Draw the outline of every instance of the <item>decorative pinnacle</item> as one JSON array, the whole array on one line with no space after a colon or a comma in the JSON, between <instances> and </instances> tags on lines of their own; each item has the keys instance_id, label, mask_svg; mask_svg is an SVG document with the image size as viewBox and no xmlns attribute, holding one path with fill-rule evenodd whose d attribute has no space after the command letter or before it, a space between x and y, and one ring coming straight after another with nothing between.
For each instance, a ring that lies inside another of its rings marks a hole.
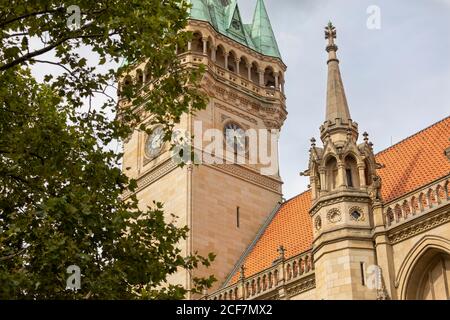
<instances>
[{"instance_id":1,"label":"decorative pinnacle","mask_svg":"<svg viewBox=\"0 0 450 320\"><path fill-rule=\"evenodd\" d=\"M279 255L279 259L284 260L285 258L285 254L286 250L283 245L280 245L277 251L278 251Z\"/></svg>"},{"instance_id":2,"label":"decorative pinnacle","mask_svg":"<svg viewBox=\"0 0 450 320\"><path fill-rule=\"evenodd\" d=\"M240 272L240 279L245 279L245 269L246 269L244 265L241 265Z\"/></svg>"},{"instance_id":3,"label":"decorative pinnacle","mask_svg":"<svg viewBox=\"0 0 450 320\"><path fill-rule=\"evenodd\" d=\"M337 47L335 44L334 39L336 39L336 28L332 23L331 20L325 28L325 39L329 40L328 41L327 51L329 50L336 49L333 51L337 51Z\"/></svg>"},{"instance_id":4,"label":"decorative pinnacle","mask_svg":"<svg viewBox=\"0 0 450 320\"><path fill-rule=\"evenodd\" d=\"M363 133L365 143L368 143L369 139L368 136L369 138L369 134L366 132Z\"/></svg>"}]
</instances>

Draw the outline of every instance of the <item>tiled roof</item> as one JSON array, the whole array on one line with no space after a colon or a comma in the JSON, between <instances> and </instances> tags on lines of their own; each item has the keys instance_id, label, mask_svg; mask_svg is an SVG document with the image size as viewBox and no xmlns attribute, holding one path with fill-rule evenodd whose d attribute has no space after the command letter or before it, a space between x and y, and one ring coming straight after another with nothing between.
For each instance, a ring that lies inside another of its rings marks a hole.
<instances>
[{"instance_id":1,"label":"tiled roof","mask_svg":"<svg viewBox=\"0 0 450 320\"><path fill-rule=\"evenodd\" d=\"M450 162L444 154L444 150L450 146L450 116L381 152L376 155L377 162L384 164L385 168L377 170L382 179L382 195L385 202L390 201L430 183L437 179L450 173ZM263 232L256 244L250 249L244 260L246 278L271 266L273 261L278 257L277 249L282 244L286 249L286 258L305 252L311 248L313 238L312 233L312 224L309 213L311 202L311 196L310 191L306 191L283 204L275 215L273 219ZM238 279L238 274L233 271L232 284Z\"/></svg>"},{"instance_id":2,"label":"tiled roof","mask_svg":"<svg viewBox=\"0 0 450 320\"><path fill-rule=\"evenodd\" d=\"M382 195L385 202L391 201L403 195L430 183L450 173L450 161L445 157L444 150L450 146L450 117L446 118L381 152L376 155L376 160L386 167L377 171L382 179Z\"/></svg>"},{"instance_id":3,"label":"tiled roof","mask_svg":"<svg viewBox=\"0 0 450 320\"><path fill-rule=\"evenodd\" d=\"M281 244L287 249L285 254L286 258L290 257L310 249L313 237L312 232L312 223L308 212L311 204L311 195L310 191L306 191L282 204L273 220L267 227L263 234L251 251L245 260L245 275L250 276L270 266L278 256L277 250ZM236 274L230 282L234 282L238 279Z\"/></svg>"}]
</instances>

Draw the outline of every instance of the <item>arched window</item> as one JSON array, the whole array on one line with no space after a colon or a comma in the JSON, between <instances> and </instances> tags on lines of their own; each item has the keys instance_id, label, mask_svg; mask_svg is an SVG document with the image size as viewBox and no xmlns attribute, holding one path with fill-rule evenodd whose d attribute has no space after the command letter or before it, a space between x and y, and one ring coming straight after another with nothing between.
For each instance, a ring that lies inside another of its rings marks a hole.
<instances>
[{"instance_id":1,"label":"arched window","mask_svg":"<svg viewBox=\"0 0 450 320\"><path fill-rule=\"evenodd\" d=\"M259 79L258 66L256 62L253 62L251 66L251 81L259 85Z\"/></svg>"},{"instance_id":2,"label":"arched window","mask_svg":"<svg viewBox=\"0 0 450 320\"><path fill-rule=\"evenodd\" d=\"M201 33L197 32L195 32L191 41L191 48L192 52L199 53L203 53L203 44L202 37Z\"/></svg>"},{"instance_id":3,"label":"arched window","mask_svg":"<svg viewBox=\"0 0 450 320\"><path fill-rule=\"evenodd\" d=\"M274 71L273 70L270 66L266 68L264 74L264 85L269 88L273 88L275 89L276 82L275 81Z\"/></svg>"},{"instance_id":4,"label":"arched window","mask_svg":"<svg viewBox=\"0 0 450 320\"><path fill-rule=\"evenodd\" d=\"M239 74L244 78L248 79L248 68L247 70L248 61L246 57L241 57L239 64Z\"/></svg>"},{"instance_id":5,"label":"arched window","mask_svg":"<svg viewBox=\"0 0 450 320\"><path fill-rule=\"evenodd\" d=\"M359 177L357 166L357 162L353 156L349 155L345 158L345 179L347 187L357 188L360 186Z\"/></svg>"},{"instance_id":6,"label":"arched window","mask_svg":"<svg viewBox=\"0 0 450 320\"><path fill-rule=\"evenodd\" d=\"M337 179L338 173L337 162L335 158L334 157L330 157L326 163L326 179L327 191L331 191L337 188Z\"/></svg>"},{"instance_id":7,"label":"arched window","mask_svg":"<svg viewBox=\"0 0 450 320\"><path fill-rule=\"evenodd\" d=\"M220 67L225 68L225 51L224 49L220 44L217 48L216 57L216 62Z\"/></svg>"},{"instance_id":8,"label":"arched window","mask_svg":"<svg viewBox=\"0 0 450 320\"><path fill-rule=\"evenodd\" d=\"M132 86L133 82L131 76L129 75L127 75L124 80L121 86L120 95L120 96L127 95L129 96L131 94Z\"/></svg>"},{"instance_id":9,"label":"arched window","mask_svg":"<svg viewBox=\"0 0 450 320\"><path fill-rule=\"evenodd\" d=\"M228 70L233 72L237 72L236 58L236 54L232 51L230 51L228 59Z\"/></svg>"},{"instance_id":10,"label":"arched window","mask_svg":"<svg viewBox=\"0 0 450 320\"><path fill-rule=\"evenodd\" d=\"M450 279L448 276L450 273L450 255L446 252L432 248L424 252L418 260L413 268L406 287L406 294L405 298L409 300L450 300L450 293L448 289L450 286Z\"/></svg>"}]
</instances>

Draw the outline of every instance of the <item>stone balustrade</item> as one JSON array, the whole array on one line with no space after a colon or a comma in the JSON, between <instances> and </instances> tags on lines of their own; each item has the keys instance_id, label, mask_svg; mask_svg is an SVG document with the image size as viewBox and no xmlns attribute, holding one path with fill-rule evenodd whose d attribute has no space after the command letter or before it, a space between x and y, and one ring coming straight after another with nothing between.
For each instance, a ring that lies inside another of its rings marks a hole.
<instances>
[{"instance_id":1,"label":"stone balustrade","mask_svg":"<svg viewBox=\"0 0 450 320\"><path fill-rule=\"evenodd\" d=\"M212 294L205 297L208 300L246 300L257 299L270 292L290 283L300 280L313 274L314 267L311 250L285 260L281 259L276 260L272 266L258 273L247 278L241 276L239 280L234 284L219 290Z\"/></svg>"},{"instance_id":2,"label":"stone balustrade","mask_svg":"<svg viewBox=\"0 0 450 320\"><path fill-rule=\"evenodd\" d=\"M423 188L408 194L405 196L385 205L384 208L385 223L386 227L393 227L403 223L417 216L425 213L438 207L449 203L450 199L450 192L449 175L443 179L441 179Z\"/></svg>"},{"instance_id":3,"label":"stone balustrade","mask_svg":"<svg viewBox=\"0 0 450 320\"><path fill-rule=\"evenodd\" d=\"M194 65L199 64L203 64L207 67L207 71L211 72L214 76L223 82L239 88L246 92L258 95L270 99L279 100L285 103L285 96L281 91L271 87L264 87L232 71L226 69L218 65L206 56L200 53L192 52L187 52L180 55L181 63L184 64L190 64Z\"/></svg>"}]
</instances>

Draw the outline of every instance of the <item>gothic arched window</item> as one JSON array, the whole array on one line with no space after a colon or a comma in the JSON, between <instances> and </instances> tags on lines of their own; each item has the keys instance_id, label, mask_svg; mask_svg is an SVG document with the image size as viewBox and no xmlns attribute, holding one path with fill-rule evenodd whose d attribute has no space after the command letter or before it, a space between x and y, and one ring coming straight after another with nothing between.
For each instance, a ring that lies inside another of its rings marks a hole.
<instances>
[{"instance_id":1,"label":"gothic arched window","mask_svg":"<svg viewBox=\"0 0 450 320\"><path fill-rule=\"evenodd\" d=\"M337 163L336 159L334 157L330 157L326 163L326 182L327 190L330 191L336 189L337 185L337 178L338 174Z\"/></svg>"},{"instance_id":2,"label":"gothic arched window","mask_svg":"<svg viewBox=\"0 0 450 320\"><path fill-rule=\"evenodd\" d=\"M345 179L347 187L352 187L356 188L360 186L359 177L357 166L357 162L353 156L349 155L345 158Z\"/></svg>"}]
</instances>

